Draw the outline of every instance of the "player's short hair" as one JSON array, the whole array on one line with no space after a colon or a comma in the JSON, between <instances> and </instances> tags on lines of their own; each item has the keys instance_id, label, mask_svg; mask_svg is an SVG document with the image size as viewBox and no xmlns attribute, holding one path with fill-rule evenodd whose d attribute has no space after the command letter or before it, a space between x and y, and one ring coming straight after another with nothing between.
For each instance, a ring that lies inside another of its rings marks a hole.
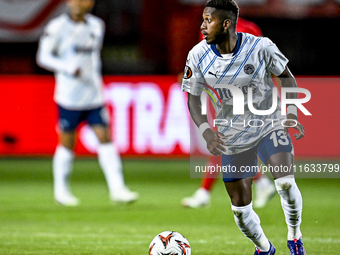
<instances>
[{"instance_id":1,"label":"player's short hair","mask_svg":"<svg viewBox=\"0 0 340 255\"><path fill-rule=\"evenodd\" d=\"M232 23L233 28L236 29L236 25L239 14L239 8L237 4L234 0L208 0L205 6L206 7L211 7L221 11L221 14L224 16L221 18L226 19L230 19Z\"/></svg>"}]
</instances>

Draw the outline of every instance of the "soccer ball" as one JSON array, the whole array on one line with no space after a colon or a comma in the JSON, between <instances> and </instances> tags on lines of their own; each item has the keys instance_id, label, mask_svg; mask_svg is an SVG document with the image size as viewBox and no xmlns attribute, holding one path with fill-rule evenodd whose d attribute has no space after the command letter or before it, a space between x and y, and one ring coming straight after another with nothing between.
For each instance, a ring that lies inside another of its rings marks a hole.
<instances>
[{"instance_id":1,"label":"soccer ball","mask_svg":"<svg viewBox=\"0 0 340 255\"><path fill-rule=\"evenodd\" d=\"M187 239L181 234L177 232L171 231L164 231L156 236L151 242L149 248L149 255L191 255L191 248L189 243Z\"/></svg>"}]
</instances>

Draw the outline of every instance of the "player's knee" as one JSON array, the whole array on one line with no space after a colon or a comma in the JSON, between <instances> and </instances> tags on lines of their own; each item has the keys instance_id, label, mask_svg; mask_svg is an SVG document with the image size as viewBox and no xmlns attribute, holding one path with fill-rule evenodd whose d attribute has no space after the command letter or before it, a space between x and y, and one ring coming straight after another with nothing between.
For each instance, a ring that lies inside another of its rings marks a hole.
<instances>
[{"instance_id":1,"label":"player's knee","mask_svg":"<svg viewBox=\"0 0 340 255\"><path fill-rule=\"evenodd\" d=\"M282 177L275 180L275 184L277 191L289 191L292 187L296 186L296 184L295 179L293 175L290 176Z\"/></svg>"},{"instance_id":2,"label":"player's knee","mask_svg":"<svg viewBox=\"0 0 340 255\"><path fill-rule=\"evenodd\" d=\"M275 185L278 192L281 197L289 204L294 204L299 203L300 200L302 200L301 194L299 190L295 181L294 177L284 177L275 180Z\"/></svg>"},{"instance_id":3,"label":"player's knee","mask_svg":"<svg viewBox=\"0 0 340 255\"><path fill-rule=\"evenodd\" d=\"M110 138L103 136L105 137L101 137L99 140L101 144L111 143L111 139L108 139Z\"/></svg>"},{"instance_id":4,"label":"player's knee","mask_svg":"<svg viewBox=\"0 0 340 255\"><path fill-rule=\"evenodd\" d=\"M243 207L250 204L251 202L251 198L245 197L235 196L237 197L232 197L231 199L231 203L235 206L239 207Z\"/></svg>"}]
</instances>

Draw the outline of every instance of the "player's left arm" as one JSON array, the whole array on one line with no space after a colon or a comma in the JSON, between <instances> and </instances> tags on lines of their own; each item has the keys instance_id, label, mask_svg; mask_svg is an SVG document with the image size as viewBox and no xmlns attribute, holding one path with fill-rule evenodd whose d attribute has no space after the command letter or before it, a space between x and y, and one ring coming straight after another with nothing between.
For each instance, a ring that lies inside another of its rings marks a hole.
<instances>
[{"instance_id":1,"label":"player's left arm","mask_svg":"<svg viewBox=\"0 0 340 255\"><path fill-rule=\"evenodd\" d=\"M289 128L292 127L300 132L295 134L294 135L295 139L298 140L304 137L305 133L303 125L298 122L297 119L297 110L295 105L287 105L287 110L290 106L293 110L294 111L287 111L287 120L285 123L284 132L286 136L288 133ZM297 84L295 79L293 75L287 66L286 66L283 72L278 76L281 82L281 86L284 87L293 87L293 88L297 87ZM298 97L298 93L287 93L286 97L288 98L286 99L297 99Z\"/></svg>"}]
</instances>

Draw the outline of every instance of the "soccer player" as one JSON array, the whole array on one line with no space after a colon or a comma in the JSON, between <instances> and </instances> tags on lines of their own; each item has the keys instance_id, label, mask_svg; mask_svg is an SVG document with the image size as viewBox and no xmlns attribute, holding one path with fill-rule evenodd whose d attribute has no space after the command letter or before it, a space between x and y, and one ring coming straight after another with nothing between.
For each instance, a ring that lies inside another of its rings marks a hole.
<instances>
[{"instance_id":1,"label":"soccer player","mask_svg":"<svg viewBox=\"0 0 340 255\"><path fill-rule=\"evenodd\" d=\"M200 186L191 197L187 197L182 199L181 203L184 207L188 207L193 208L203 207L209 204L210 200L210 195L213 188L218 178L219 174L218 172L210 173L211 172L206 172L203 177ZM276 193L275 187L272 181L264 174L260 172L254 177L254 188L255 192L253 204L255 208L263 208ZM249 33L256 36L262 36L262 32L258 26L254 23L244 19L238 18L236 27L236 31L239 32ZM212 155L208 159L207 166L215 166L221 164L221 157ZM209 116L215 116L215 110L211 104L208 105ZM203 35L202 33L199 40L203 40ZM215 131L216 127L212 129Z\"/></svg>"},{"instance_id":2,"label":"soccer player","mask_svg":"<svg viewBox=\"0 0 340 255\"><path fill-rule=\"evenodd\" d=\"M94 5L94 0L67 0L68 12L50 21L41 37L37 54L37 63L42 67L55 73L56 83L54 98L58 108L59 120L59 144L56 149L53 159L54 197L57 202L66 206L75 206L79 204L79 200L73 195L69 187L67 179L71 171L74 155L75 133L76 129L81 122L86 121L92 128L100 142L98 150L98 159L105 176L108 186L111 200L118 202L132 202L138 198L138 193L129 190L124 183L121 160L116 148L110 138L108 123L108 116L104 103L102 84L100 55L104 33L104 21L88 13Z\"/></svg>"},{"instance_id":3,"label":"soccer player","mask_svg":"<svg viewBox=\"0 0 340 255\"><path fill-rule=\"evenodd\" d=\"M283 87L297 87L296 82L287 65L288 60L268 38L258 37L245 33L236 33L236 26L239 10L235 0L209 0L203 12L203 20L201 28L205 40L198 44L189 52L182 84L182 90L188 92L188 106L192 119L199 128L207 144L208 150L214 155L222 155L222 166L226 169L236 169L236 172L228 171L223 175L223 180L230 199L235 221L242 233L252 241L255 246L255 255L270 255L275 254L275 247L266 237L261 227L259 218L252 207L252 177L257 173L253 171L241 171L245 168L257 167L257 156L269 167L276 168L284 167L287 171L272 171L277 192L279 193L288 229L287 244L291 254L297 255L306 254L302 241L302 234L300 229L302 209L302 198L291 169L294 162L294 150L288 131L289 127L293 127L299 132L293 135L297 141L304 136L304 128L297 120L297 109L295 105L287 105L287 116L281 115L280 105L270 115L256 115L249 110L251 103L256 110L268 110L272 106L274 85L270 75L274 74L279 77ZM207 116L203 114L201 110L202 106L200 98L203 89L213 95L216 102L215 108L217 112L217 132L212 131L207 121ZM244 95L244 114L233 114L233 102L241 99L242 91ZM297 99L297 93L287 93L287 99ZM251 96L252 102L248 102L248 92ZM250 121L251 125L242 125Z\"/></svg>"}]
</instances>

